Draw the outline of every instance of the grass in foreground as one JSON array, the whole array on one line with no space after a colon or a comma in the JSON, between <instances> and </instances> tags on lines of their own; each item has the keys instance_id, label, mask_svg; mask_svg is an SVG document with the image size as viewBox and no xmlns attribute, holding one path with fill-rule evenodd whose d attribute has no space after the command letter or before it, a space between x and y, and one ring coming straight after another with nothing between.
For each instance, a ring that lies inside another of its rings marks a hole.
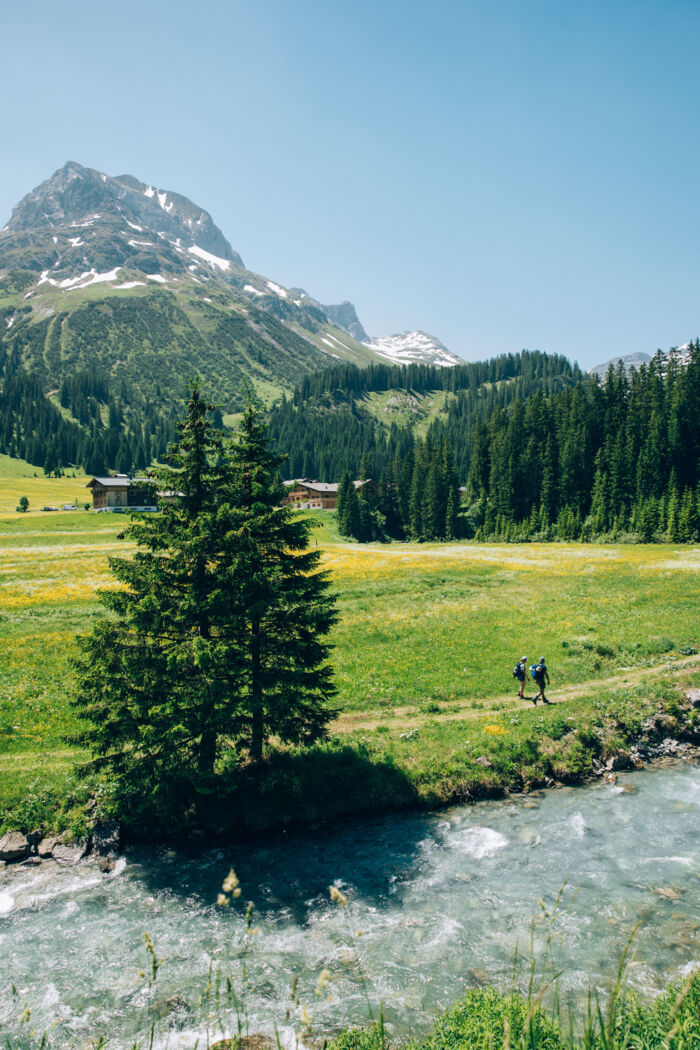
<instances>
[{"instance_id":1,"label":"grass in foreground","mask_svg":"<svg viewBox=\"0 0 700 1050\"><path fill-rule=\"evenodd\" d=\"M672 711L678 689L698 682L699 549L684 547L599 547L579 545L396 545L369 548L339 543L334 515L324 512L315 536L339 593L340 621L335 631L334 661L341 713L331 743L303 761L292 754L274 759L292 802L310 791L315 818L363 808L388 808L418 799L430 803L483 794L501 785L540 781L547 776L575 778L601 749L624 745L643 720L661 707ZM74 513L0 517L0 637L3 689L0 699L0 807L5 827L52 820L51 813L72 811L74 805L56 801L81 795L69 774L73 755L64 740L77 726L68 702L76 634L88 631L100 611L94 589L111 583L106 558L127 548L116 536L126 523L123 516ZM546 710L518 700L511 667L525 651L532 661L545 654L552 675L551 706ZM339 803L330 788L317 790L324 777L343 784Z\"/></svg>"},{"instance_id":2,"label":"grass in foreground","mask_svg":"<svg viewBox=\"0 0 700 1050\"><path fill-rule=\"evenodd\" d=\"M650 1005L632 994L626 997L620 985L616 990L617 997L607 1009L601 1009L593 999L588 1019L581 1025L571 1026L556 1008L550 1012L541 1007L538 995L503 994L494 989L470 989L462 1000L438 1019L431 1034L425 1039L407 1044L406 1050L528 1050L628 1050L635 1048L654 1050L696 1050L700 1043L700 976L696 975L681 986L675 985ZM388 1042L383 1026L379 1023L367 1030L351 1030L331 1042L329 1050L386 1050Z\"/></svg>"},{"instance_id":3,"label":"grass in foreground","mask_svg":"<svg viewBox=\"0 0 700 1050\"><path fill-rule=\"evenodd\" d=\"M138 1011L128 1017L130 1029L143 1033L128 1044L131 1050L143 1050L157 1046L196 1050L281 1050L280 1024L288 1047L322 1046L332 1050L562 1050L696 1050L700 1044L700 972L691 973L683 982L675 981L655 1000L648 1002L627 987L624 953L613 988L606 994L589 991L588 1008L565 1011L559 997L556 971L536 978L537 963L532 959L525 982L516 981L514 972L511 991L505 992L493 987L467 988L462 999L435 1019L431 1030L422 1038L401 1043L391 1038L383 1020L383 1004L373 1004L372 988L365 988L369 1024L349 1029L330 1039L313 1025L314 1000L305 1002L295 980L283 1019L274 1014L283 1004L271 1002L268 1026L275 1027L276 1037L249 1032L245 1000L247 980L244 966L242 986L219 966L212 965L195 1009L196 1018L185 998L176 994L164 1002L158 993L159 971L167 959L159 958L151 937L145 933L148 966L140 974L143 984ZM66 1045L62 1028L41 1033L33 1029L32 1010L12 985L16 1014L7 1017L6 1050L51 1050ZM89 1045L98 1050L107 1050L116 1044L110 1031L89 1034ZM332 974L325 967L318 977L316 996L327 995ZM201 1035L186 1037L172 1032L185 1017L188 1029L201 1028ZM256 934L248 917L246 935ZM244 961L246 949L242 946L239 959Z\"/></svg>"}]
</instances>

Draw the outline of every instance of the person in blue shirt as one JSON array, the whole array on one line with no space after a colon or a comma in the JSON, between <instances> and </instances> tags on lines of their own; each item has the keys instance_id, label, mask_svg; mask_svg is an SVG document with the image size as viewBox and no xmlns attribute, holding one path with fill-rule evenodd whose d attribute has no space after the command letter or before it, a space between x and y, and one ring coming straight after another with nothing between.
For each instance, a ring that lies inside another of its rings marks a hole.
<instances>
[{"instance_id":1,"label":"person in blue shirt","mask_svg":"<svg viewBox=\"0 0 700 1050\"><path fill-rule=\"evenodd\" d=\"M542 657L537 665L533 665L532 675L539 690L538 694L534 701L536 705L539 698L546 704L550 703L544 694L545 684L549 685L550 681L544 657Z\"/></svg>"}]
</instances>

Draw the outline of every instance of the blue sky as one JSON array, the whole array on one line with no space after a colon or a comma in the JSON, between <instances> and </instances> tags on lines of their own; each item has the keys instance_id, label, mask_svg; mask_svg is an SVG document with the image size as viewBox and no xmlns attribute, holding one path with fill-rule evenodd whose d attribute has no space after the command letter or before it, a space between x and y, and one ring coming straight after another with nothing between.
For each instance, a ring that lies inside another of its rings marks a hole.
<instances>
[{"instance_id":1,"label":"blue sky","mask_svg":"<svg viewBox=\"0 0 700 1050\"><path fill-rule=\"evenodd\" d=\"M422 327L469 361L528 347L563 353L587 367L619 353L652 352L700 335L698 168L700 4L695 0L586 0L403 1L351 0L188 0L122 0L117 4L34 2L2 6L3 163L0 167L0 212L3 223L18 199L70 159L115 175L128 172L161 188L181 192L208 210L249 267L285 285L300 285L323 302L353 301L366 329L375 336Z\"/></svg>"}]
</instances>

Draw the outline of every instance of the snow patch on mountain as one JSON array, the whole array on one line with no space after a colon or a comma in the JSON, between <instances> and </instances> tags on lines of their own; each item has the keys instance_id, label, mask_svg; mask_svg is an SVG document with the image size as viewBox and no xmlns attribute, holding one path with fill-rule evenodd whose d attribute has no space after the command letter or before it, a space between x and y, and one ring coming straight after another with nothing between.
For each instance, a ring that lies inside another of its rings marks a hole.
<instances>
[{"instance_id":1,"label":"snow patch on mountain","mask_svg":"<svg viewBox=\"0 0 700 1050\"><path fill-rule=\"evenodd\" d=\"M41 285L47 283L57 288L64 290L74 290L86 288L94 284L108 282L115 280L120 267L104 273L98 273L92 269L74 277L58 280L48 277L48 270L43 271L37 285Z\"/></svg>"},{"instance_id":2,"label":"snow patch on mountain","mask_svg":"<svg viewBox=\"0 0 700 1050\"><path fill-rule=\"evenodd\" d=\"M216 256L200 248L196 245L192 245L187 251L213 266L218 268L224 272L228 271L231 265L229 260Z\"/></svg>"},{"instance_id":3,"label":"snow patch on mountain","mask_svg":"<svg viewBox=\"0 0 700 1050\"><path fill-rule=\"evenodd\" d=\"M282 298L288 298L288 294L286 290L274 282L269 280L266 281L268 287L276 294Z\"/></svg>"},{"instance_id":4,"label":"snow patch on mountain","mask_svg":"<svg viewBox=\"0 0 700 1050\"><path fill-rule=\"evenodd\" d=\"M347 345L330 332L326 332L326 338L322 338L321 341L335 350L335 349L339 348L347 352ZM338 356L334 354L333 356Z\"/></svg>"},{"instance_id":5,"label":"snow patch on mountain","mask_svg":"<svg viewBox=\"0 0 700 1050\"><path fill-rule=\"evenodd\" d=\"M395 363L402 364L425 363L441 367L449 367L463 363L454 355L435 337L421 331L411 331L380 338L372 338L364 344L376 353Z\"/></svg>"}]
</instances>

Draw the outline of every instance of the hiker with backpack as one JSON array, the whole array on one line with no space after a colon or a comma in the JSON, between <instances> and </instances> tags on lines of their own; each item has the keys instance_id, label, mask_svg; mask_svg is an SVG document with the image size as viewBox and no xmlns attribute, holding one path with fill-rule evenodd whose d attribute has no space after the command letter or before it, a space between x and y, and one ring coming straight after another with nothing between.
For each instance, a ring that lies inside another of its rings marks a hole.
<instances>
[{"instance_id":1,"label":"hiker with backpack","mask_svg":"<svg viewBox=\"0 0 700 1050\"><path fill-rule=\"evenodd\" d=\"M538 695L533 699L536 706L539 698L546 704L550 703L544 694L545 682L550 685L550 681L544 657L542 657L538 664L533 664L530 669L531 675L539 689Z\"/></svg>"},{"instance_id":2,"label":"hiker with backpack","mask_svg":"<svg viewBox=\"0 0 700 1050\"><path fill-rule=\"evenodd\" d=\"M515 666L513 670L513 677L519 681L519 685L518 698L524 698L524 686L526 681L527 661L527 657L523 656L519 662Z\"/></svg>"}]
</instances>

